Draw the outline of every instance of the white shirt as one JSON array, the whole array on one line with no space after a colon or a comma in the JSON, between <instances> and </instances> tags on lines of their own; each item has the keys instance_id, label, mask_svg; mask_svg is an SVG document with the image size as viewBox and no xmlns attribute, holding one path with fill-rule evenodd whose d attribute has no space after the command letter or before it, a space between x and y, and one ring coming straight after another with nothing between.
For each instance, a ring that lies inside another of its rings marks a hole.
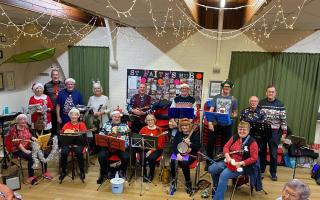
<instances>
[{"instance_id":1,"label":"white shirt","mask_svg":"<svg viewBox=\"0 0 320 200\"><path fill-rule=\"evenodd\" d=\"M101 111L105 113L102 115L102 119L100 123L100 128L105 122L109 121L108 113L110 112L110 103L108 97L104 95L102 95L98 97L96 96L91 96L89 99L88 104L87 106L92 108L93 110L93 112L97 112L100 106L101 104L102 106L100 110Z\"/></svg>"}]
</instances>

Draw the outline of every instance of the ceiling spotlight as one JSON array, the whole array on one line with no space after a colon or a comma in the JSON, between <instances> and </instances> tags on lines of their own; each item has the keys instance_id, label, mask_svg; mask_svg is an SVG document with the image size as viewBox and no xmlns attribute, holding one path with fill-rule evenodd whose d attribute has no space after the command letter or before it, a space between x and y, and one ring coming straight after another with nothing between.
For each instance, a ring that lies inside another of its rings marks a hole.
<instances>
[{"instance_id":1,"label":"ceiling spotlight","mask_svg":"<svg viewBox=\"0 0 320 200\"><path fill-rule=\"evenodd\" d=\"M220 0L220 8L224 8L226 3L226 0Z\"/></svg>"}]
</instances>

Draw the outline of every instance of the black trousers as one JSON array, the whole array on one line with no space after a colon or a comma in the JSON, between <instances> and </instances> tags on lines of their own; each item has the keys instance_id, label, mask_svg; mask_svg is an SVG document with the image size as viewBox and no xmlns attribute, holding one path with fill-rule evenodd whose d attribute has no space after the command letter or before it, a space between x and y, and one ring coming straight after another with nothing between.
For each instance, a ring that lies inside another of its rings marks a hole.
<instances>
[{"instance_id":1,"label":"black trousers","mask_svg":"<svg viewBox=\"0 0 320 200\"><path fill-rule=\"evenodd\" d=\"M266 168L267 161L266 160L267 152L267 148L269 145L270 161L270 170L269 170L271 175L276 175L277 169L277 152L278 146L280 142L281 136L281 132L279 128L278 130L274 130L272 131L272 135L265 140L261 141L258 142L259 147L259 151L260 165L261 173L264 173Z\"/></svg>"},{"instance_id":2,"label":"black trousers","mask_svg":"<svg viewBox=\"0 0 320 200\"><path fill-rule=\"evenodd\" d=\"M100 175L103 176L107 175L108 173L109 164L108 159L109 158L113 155L117 155L121 160L121 164L120 169L124 171L122 172L126 172L127 167L129 162L129 153L118 150L117 150L113 152L108 152L110 151L106 148L101 148L101 150L98 155L98 159L100 166Z\"/></svg>"},{"instance_id":3,"label":"black trousers","mask_svg":"<svg viewBox=\"0 0 320 200\"><path fill-rule=\"evenodd\" d=\"M221 152L224 146L232 136L232 125L226 126L216 125L214 128L214 132L210 131L209 133L207 149L207 156L211 158L212 160L214 151L215 147L216 149L215 142L218 136L222 137L221 138Z\"/></svg>"},{"instance_id":4,"label":"black trousers","mask_svg":"<svg viewBox=\"0 0 320 200\"><path fill-rule=\"evenodd\" d=\"M59 128L57 120L56 110L54 110L56 109L52 110L51 115L51 119L52 127L51 131L52 135L53 136L57 135L58 131L58 126Z\"/></svg>"},{"instance_id":5,"label":"black trousers","mask_svg":"<svg viewBox=\"0 0 320 200\"><path fill-rule=\"evenodd\" d=\"M195 158L190 156L189 155L189 159L186 161L182 160L184 161L178 161L178 164L181 168L183 172L185 179L186 182L190 182L191 180L190 174L190 170L189 165L193 163L195 160ZM172 179L175 179L176 177L176 167L179 167L177 166L176 165L176 160L172 160L172 158L170 163L171 173Z\"/></svg>"},{"instance_id":6,"label":"black trousers","mask_svg":"<svg viewBox=\"0 0 320 200\"><path fill-rule=\"evenodd\" d=\"M33 177L34 175L34 169L32 168L33 162L32 153L27 154L20 150L19 150L15 152L14 151L13 155L21 158L28 161L28 175L29 177Z\"/></svg>"},{"instance_id":7,"label":"black trousers","mask_svg":"<svg viewBox=\"0 0 320 200\"><path fill-rule=\"evenodd\" d=\"M61 156L61 168L62 172L66 173L67 163L68 155L71 149L69 146L64 146L62 147ZM74 148L75 153L78 163L79 167L81 172L84 172L84 163L83 150L83 146L78 146Z\"/></svg>"}]
</instances>

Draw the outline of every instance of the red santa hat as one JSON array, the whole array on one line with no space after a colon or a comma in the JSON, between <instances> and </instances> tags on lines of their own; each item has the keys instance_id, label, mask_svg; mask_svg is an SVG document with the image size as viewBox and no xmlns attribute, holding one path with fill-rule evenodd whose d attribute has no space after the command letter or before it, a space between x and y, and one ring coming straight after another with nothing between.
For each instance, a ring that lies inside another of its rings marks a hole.
<instances>
[{"instance_id":1,"label":"red santa hat","mask_svg":"<svg viewBox=\"0 0 320 200\"><path fill-rule=\"evenodd\" d=\"M37 83L35 83L32 85L32 89L35 93L35 90L39 87L43 88L41 89L44 90L44 88L43 84L39 83L35 82Z\"/></svg>"}]
</instances>

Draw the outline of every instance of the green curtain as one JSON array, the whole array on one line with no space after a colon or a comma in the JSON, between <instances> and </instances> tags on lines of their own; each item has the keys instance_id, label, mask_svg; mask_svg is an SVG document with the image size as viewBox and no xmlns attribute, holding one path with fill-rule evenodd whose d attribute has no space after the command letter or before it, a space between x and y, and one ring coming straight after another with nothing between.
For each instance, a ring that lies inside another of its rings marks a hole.
<instances>
[{"instance_id":1,"label":"green curtain","mask_svg":"<svg viewBox=\"0 0 320 200\"><path fill-rule=\"evenodd\" d=\"M105 47L71 46L68 51L69 59L69 76L76 80L76 87L81 93L86 104L88 101L89 97L93 95L92 86L92 81L95 81L99 80L104 90L105 95L109 96L109 48Z\"/></svg>"},{"instance_id":2,"label":"green curtain","mask_svg":"<svg viewBox=\"0 0 320 200\"><path fill-rule=\"evenodd\" d=\"M320 99L320 54L292 53L277 53L255 52L233 52L232 55L229 76L236 84L232 94L239 100L239 111L248 106L248 100L250 96L255 95L261 98L265 98L265 89L267 85L274 84L277 90L277 96L286 106L288 125L292 130L293 134L305 137L310 144L314 142L316 122Z\"/></svg>"}]
</instances>

